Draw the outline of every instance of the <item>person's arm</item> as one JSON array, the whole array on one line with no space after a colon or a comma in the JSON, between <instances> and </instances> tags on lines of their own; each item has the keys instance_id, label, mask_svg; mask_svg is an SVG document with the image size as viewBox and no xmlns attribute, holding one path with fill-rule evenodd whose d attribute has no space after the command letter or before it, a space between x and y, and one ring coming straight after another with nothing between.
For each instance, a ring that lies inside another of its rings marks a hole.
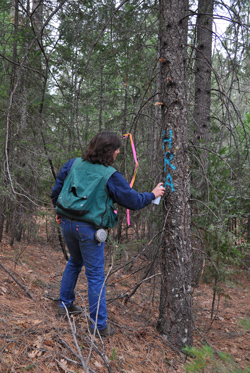
<instances>
[{"instance_id":1,"label":"person's arm","mask_svg":"<svg viewBox=\"0 0 250 373\"><path fill-rule=\"evenodd\" d=\"M107 185L107 189L109 194L114 201L120 205L131 210L137 210L147 206L156 198L159 196L163 196L165 190L162 186L163 183L159 183L155 189L151 192L138 193L130 187L128 182L124 178L121 173L115 172L108 181Z\"/></svg>"},{"instance_id":2,"label":"person's arm","mask_svg":"<svg viewBox=\"0 0 250 373\"><path fill-rule=\"evenodd\" d=\"M73 163L74 163L75 159L72 159L65 164L64 165L60 171L56 179L55 184L52 190L51 195L50 197L54 206L55 207L59 195L62 189L64 181L68 174L71 168Z\"/></svg>"}]
</instances>

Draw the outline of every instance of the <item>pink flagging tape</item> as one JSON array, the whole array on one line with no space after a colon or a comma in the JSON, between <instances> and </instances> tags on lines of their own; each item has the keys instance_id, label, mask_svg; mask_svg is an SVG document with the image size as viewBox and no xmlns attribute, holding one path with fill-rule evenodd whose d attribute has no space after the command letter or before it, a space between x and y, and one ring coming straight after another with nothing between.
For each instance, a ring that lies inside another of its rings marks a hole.
<instances>
[{"instance_id":1,"label":"pink flagging tape","mask_svg":"<svg viewBox=\"0 0 250 373\"><path fill-rule=\"evenodd\" d=\"M137 172L137 170L139 165L137 159L136 152L133 140L131 133L128 133L123 135L123 138L125 138L129 136L130 138L131 145L134 158L135 164L135 168L133 176L130 183L130 185L131 189L134 183ZM127 224L130 225L130 218L129 209L127 209Z\"/></svg>"}]
</instances>

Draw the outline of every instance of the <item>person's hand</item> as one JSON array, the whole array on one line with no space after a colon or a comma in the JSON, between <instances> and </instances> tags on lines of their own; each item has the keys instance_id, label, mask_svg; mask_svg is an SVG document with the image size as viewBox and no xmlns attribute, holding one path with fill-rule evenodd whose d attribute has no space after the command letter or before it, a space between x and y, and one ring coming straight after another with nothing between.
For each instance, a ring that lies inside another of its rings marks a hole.
<instances>
[{"instance_id":1,"label":"person's hand","mask_svg":"<svg viewBox=\"0 0 250 373\"><path fill-rule=\"evenodd\" d=\"M163 183L159 183L152 191L152 192L155 196L155 198L159 197L160 196L162 197L164 195L165 189L163 186Z\"/></svg>"},{"instance_id":2,"label":"person's hand","mask_svg":"<svg viewBox=\"0 0 250 373\"><path fill-rule=\"evenodd\" d=\"M61 216L57 215L56 216L56 221L60 226L61 224Z\"/></svg>"}]
</instances>

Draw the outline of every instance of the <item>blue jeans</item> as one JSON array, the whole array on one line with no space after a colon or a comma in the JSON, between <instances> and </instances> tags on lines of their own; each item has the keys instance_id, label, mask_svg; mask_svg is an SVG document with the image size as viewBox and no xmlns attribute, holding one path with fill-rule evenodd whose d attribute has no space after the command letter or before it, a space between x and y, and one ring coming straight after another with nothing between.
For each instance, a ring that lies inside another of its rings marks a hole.
<instances>
[{"instance_id":1,"label":"blue jeans","mask_svg":"<svg viewBox=\"0 0 250 373\"><path fill-rule=\"evenodd\" d=\"M94 237L96 230L91 224L79 221L75 221L62 217L61 222L62 233L70 254L62 279L60 293L59 306L63 307L62 301L66 307L71 307L75 299L75 295L74 291L79 274L84 264L88 285L88 294L90 317L95 323L97 315L97 328L100 330L104 329L107 325L106 321L107 317L104 265L105 261L104 254L104 243L99 243Z\"/></svg>"}]
</instances>

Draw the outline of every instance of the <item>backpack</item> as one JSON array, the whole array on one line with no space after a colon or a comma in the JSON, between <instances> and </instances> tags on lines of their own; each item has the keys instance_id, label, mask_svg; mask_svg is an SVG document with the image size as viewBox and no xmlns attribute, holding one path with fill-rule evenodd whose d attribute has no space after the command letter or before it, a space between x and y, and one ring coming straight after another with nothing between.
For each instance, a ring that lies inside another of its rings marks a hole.
<instances>
[{"instance_id":1,"label":"backpack","mask_svg":"<svg viewBox=\"0 0 250 373\"><path fill-rule=\"evenodd\" d=\"M78 220L87 222L97 227L113 227L118 223L118 218L114 211L113 201L107 192L106 187L108 181L110 177L116 170L111 166L106 167L106 166L98 164L93 164L80 158L76 158L64 182L63 187L58 197L56 205L56 211L58 215L63 215Z\"/></svg>"}]
</instances>

